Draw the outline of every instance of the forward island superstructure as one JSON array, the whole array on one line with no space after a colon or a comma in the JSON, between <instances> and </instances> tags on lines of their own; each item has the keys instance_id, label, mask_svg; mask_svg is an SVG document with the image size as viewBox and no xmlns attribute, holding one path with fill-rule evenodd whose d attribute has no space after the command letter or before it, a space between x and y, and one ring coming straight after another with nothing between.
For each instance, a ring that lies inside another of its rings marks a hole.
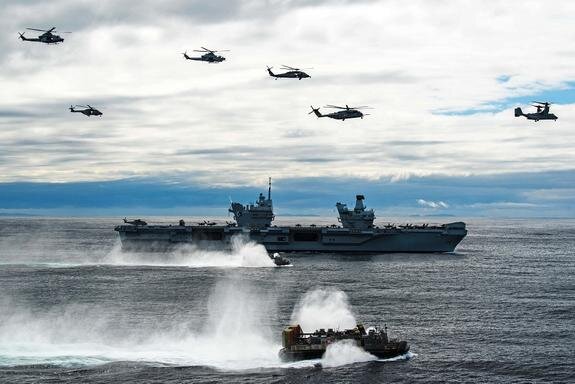
<instances>
[{"instance_id":1,"label":"forward island superstructure","mask_svg":"<svg viewBox=\"0 0 575 384\"><path fill-rule=\"evenodd\" d=\"M274 218L270 179L267 198L261 192L255 204L243 205L232 201L229 211L233 214L235 222L224 225L208 222L200 223L196 225L186 225L182 219L178 225L149 225L143 221L125 221L124 225L115 226L115 230L119 233L123 251L156 252L169 251L183 245L189 244L201 249L231 249L233 238L240 237L263 245L269 253L278 252L353 253L362 254L406 252L413 253L453 252L455 248L467 234L466 225L462 222L456 222L440 225L386 225L381 227L374 225L375 215L374 210L365 208L363 195L357 195L355 207L351 210L343 203L336 203L341 225L319 226L313 224L305 226L300 225L290 226L272 225Z\"/></svg>"}]
</instances>

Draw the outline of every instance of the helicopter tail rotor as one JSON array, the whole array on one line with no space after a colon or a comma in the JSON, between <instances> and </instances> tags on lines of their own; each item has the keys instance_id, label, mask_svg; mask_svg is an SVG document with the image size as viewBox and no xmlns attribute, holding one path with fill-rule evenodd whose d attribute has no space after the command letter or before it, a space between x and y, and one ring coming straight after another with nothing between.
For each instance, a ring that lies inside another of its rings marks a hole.
<instances>
[{"instance_id":1,"label":"helicopter tail rotor","mask_svg":"<svg viewBox=\"0 0 575 384\"><path fill-rule=\"evenodd\" d=\"M318 118L323 117L325 116L323 115L319 112L319 108L314 108L312 105L311 107L312 111L307 114L309 114L314 113Z\"/></svg>"},{"instance_id":2,"label":"helicopter tail rotor","mask_svg":"<svg viewBox=\"0 0 575 384\"><path fill-rule=\"evenodd\" d=\"M518 117L523 115L522 109L520 107L516 107L514 111L515 117Z\"/></svg>"},{"instance_id":3,"label":"helicopter tail rotor","mask_svg":"<svg viewBox=\"0 0 575 384\"><path fill-rule=\"evenodd\" d=\"M275 77L275 74L270 70L274 67L271 67L267 66L267 70L270 76Z\"/></svg>"}]
</instances>

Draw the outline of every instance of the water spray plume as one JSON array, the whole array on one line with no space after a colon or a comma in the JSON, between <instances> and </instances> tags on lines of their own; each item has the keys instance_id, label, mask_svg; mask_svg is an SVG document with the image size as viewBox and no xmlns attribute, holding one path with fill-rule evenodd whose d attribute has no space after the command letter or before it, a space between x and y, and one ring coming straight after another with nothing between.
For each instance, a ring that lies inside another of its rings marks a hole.
<instances>
[{"instance_id":1,"label":"water spray plume","mask_svg":"<svg viewBox=\"0 0 575 384\"><path fill-rule=\"evenodd\" d=\"M312 332L321 328L338 328L342 329L353 328L356 326L356 320L345 292L331 288L318 288L304 294L304 295L296 305L291 317L291 324L299 324L305 332Z\"/></svg>"},{"instance_id":2,"label":"water spray plume","mask_svg":"<svg viewBox=\"0 0 575 384\"><path fill-rule=\"evenodd\" d=\"M208 299L208 317L201 327L192 327L188 324L165 322L154 323L138 322L138 326L119 320L128 318L119 312L110 313L110 309L89 305L70 305L55 307L43 312L33 312L25 308L18 308L0 313L0 366L11 366L43 363L67 366L84 366L101 364L116 361L134 361L191 366L208 366L226 370L232 370L279 366L278 351L281 345L273 339L271 327L265 326L267 313L274 312L273 301L261 294L260 289L238 278L229 278L216 283Z\"/></svg>"},{"instance_id":3,"label":"water spray plume","mask_svg":"<svg viewBox=\"0 0 575 384\"><path fill-rule=\"evenodd\" d=\"M342 340L328 346L321 362L322 366L327 367L335 367L359 362L363 362L377 360L377 357L369 353L357 346L354 340Z\"/></svg>"},{"instance_id":4,"label":"water spray plume","mask_svg":"<svg viewBox=\"0 0 575 384\"><path fill-rule=\"evenodd\" d=\"M264 246L239 237L232 238L232 247L230 251L216 250L201 250L192 245L183 245L168 253L131 253L123 252L118 242L114 248L102 261L104 264L123 265L179 266L190 267L275 267L274 263L269 256Z\"/></svg>"}]
</instances>

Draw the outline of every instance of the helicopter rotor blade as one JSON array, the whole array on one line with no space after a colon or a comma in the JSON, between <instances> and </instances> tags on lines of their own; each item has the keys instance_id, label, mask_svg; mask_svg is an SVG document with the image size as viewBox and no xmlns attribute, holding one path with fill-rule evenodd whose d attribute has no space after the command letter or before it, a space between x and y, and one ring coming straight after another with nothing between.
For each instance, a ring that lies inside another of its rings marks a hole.
<instances>
[{"instance_id":1,"label":"helicopter rotor blade","mask_svg":"<svg viewBox=\"0 0 575 384\"><path fill-rule=\"evenodd\" d=\"M44 32L50 32L47 30L45 30L33 28L26 28L26 29L35 31Z\"/></svg>"},{"instance_id":2,"label":"helicopter rotor blade","mask_svg":"<svg viewBox=\"0 0 575 384\"><path fill-rule=\"evenodd\" d=\"M535 101L531 101L534 103L545 105L550 105L554 103L548 102L543 102Z\"/></svg>"},{"instance_id":3,"label":"helicopter rotor blade","mask_svg":"<svg viewBox=\"0 0 575 384\"><path fill-rule=\"evenodd\" d=\"M368 109L373 109L372 107L366 106L360 106L354 107L346 105L345 107L338 106L332 105L326 105L323 107L329 108L333 108L345 110L349 110Z\"/></svg>"},{"instance_id":4,"label":"helicopter rotor blade","mask_svg":"<svg viewBox=\"0 0 575 384\"><path fill-rule=\"evenodd\" d=\"M305 68L297 68L285 65L282 65L282 69L289 70L299 71L313 69L313 67Z\"/></svg>"}]
</instances>

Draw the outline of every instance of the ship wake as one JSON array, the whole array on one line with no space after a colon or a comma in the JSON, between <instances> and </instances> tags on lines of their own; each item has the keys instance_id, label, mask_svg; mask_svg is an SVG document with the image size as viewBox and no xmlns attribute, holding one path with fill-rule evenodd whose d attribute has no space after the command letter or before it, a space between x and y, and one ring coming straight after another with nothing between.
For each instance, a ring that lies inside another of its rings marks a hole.
<instances>
[{"instance_id":1,"label":"ship wake","mask_svg":"<svg viewBox=\"0 0 575 384\"><path fill-rule=\"evenodd\" d=\"M322 359L285 363L280 361L277 352L281 349L278 326L271 327L277 311L276 296L263 294L259 287L236 276L231 276L216 283L209 294L201 321L186 318L181 314L171 321L154 313L151 317L144 312L128 314L112 306L76 304L57 306L41 311L24 308L9 299L0 299L0 366L44 364L72 367L90 366L121 361L129 361L152 365L205 366L227 371L254 369L308 368L320 365L327 368L375 360L373 356L347 341L341 341L329 346ZM291 317L304 324L326 327L336 321L343 327L356 322L344 292L331 289L316 289L304 294ZM390 360L407 359L402 356ZM324 319L319 322L313 318Z\"/></svg>"},{"instance_id":2,"label":"ship wake","mask_svg":"<svg viewBox=\"0 0 575 384\"><path fill-rule=\"evenodd\" d=\"M225 370L238 370L278 366L279 362L277 355L280 345L273 341L273 333L270 327L269 314L275 313L274 300L262 294L258 288L235 277L216 283L207 300L204 319L200 323L182 320L182 314L179 322L163 320L157 315L150 317L144 314L122 313L110 306L72 305L57 306L45 311L40 311L18 307L11 299L0 300L0 366L11 366L37 364L48 364L72 367L95 365L119 361L129 361L155 365L205 366Z\"/></svg>"},{"instance_id":3,"label":"ship wake","mask_svg":"<svg viewBox=\"0 0 575 384\"><path fill-rule=\"evenodd\" d=\"M140 252L123 252L119 241L114 247L102 260L102 264L121 265L173 266L180 266L193 268L216 267L275 267L273 260L269 257L268 253L264 246L240 237L235 237L232 239L231 250L209 250L199 249L193 245L184 244L169 252L164 253Z\"/></svg>"}]
</instances>

